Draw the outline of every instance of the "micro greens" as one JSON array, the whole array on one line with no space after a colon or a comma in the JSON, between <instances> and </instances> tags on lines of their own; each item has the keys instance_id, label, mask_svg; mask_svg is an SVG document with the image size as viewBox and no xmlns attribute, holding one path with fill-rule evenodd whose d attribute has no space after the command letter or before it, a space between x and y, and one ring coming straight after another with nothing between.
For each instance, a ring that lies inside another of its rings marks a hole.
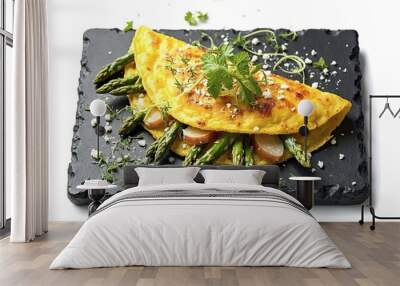
<instances>
[{"instance_id":1,"label":"micro greens","mask_svg":"<svg viewBox=\"0 0 400 286\"><path fill-rule=\"evenodd\" d=\"M323 70L326 68L328 68L328 64L327 66L325 59L322 57L320 57L318 61L314 62L313 63L313 67L322 71Z\"/></svg>"},{"instance_id":2,"label":"micro greens","mask_svg":"<svg viewBox=\"0 0 400 286\"><path fill-rule=\"evenodd\" d=\"M239 33L235 40L233 42L234 45L239 47L245 51L256 56L260 56L260 54L248 47L251 42L250 38L260 34L264 34L266 38L267 43L273 48L273 52L266 53L262 54L271 57L277 57L280 59L274 64L273 70L279 69L286 73L291 74L296 74L301 76L303 83L305 79L304 72L306 65L303 59L298 56L294 55L288 55L282 51L281 47L277 38L275 32L269 29L262 29L245 35L243 36ZM294 31L290 31L288 32L282 33L278 36L281 38L295 40L297 39L297 33ZM297 66L291 69L287 69L280 66L289 61L293 63Z\"/></svg>"},{"instance_id":3,"label":"micro greens","mask_svg":"<svg viewBox=\"0 0 400 286\"><path fill-rule=\"evenodd\" d=\"M208 13L203 12L199 11L195 14L193 12L189 11L188 10L185 14L184 19L188 24L192 26L196 26L199 22L202 22L203 23L208 21Z\"/></svg>"},{"instance_id":4,"label":"micro greens","mask_svg":"<svg viewBox=\"0 0 400 286\"><path fill-rule=\"evenodd\" d=\"M208 21L208 13L203 13L205 12L198 11L197 13L197 17L200 22L204 22L203 23Z\"/></svg>"},{"instance_id":5,"label":"micro greens","mask_svg":"<svg viewBox=\"0 0 400 286\"><path fill-rule=\"evenodd\" d=\"M288 40L295 41L297 39L298 35L296 31L286 31L288 32L283 32L279 34L279 37L285 40L290 41Z\"/></svg>"},{"instance_id":6,"label":"micro greens","mask_svg":"<svg viewBox=\"0 0 400 286\"><path fill-rule=\"evenodd\" d=\"M124 28L123 31L126 32L127 32L133 29L133 22L132 20L128 20L128 22L127 20Z\"/></svg>"}]
</instances>

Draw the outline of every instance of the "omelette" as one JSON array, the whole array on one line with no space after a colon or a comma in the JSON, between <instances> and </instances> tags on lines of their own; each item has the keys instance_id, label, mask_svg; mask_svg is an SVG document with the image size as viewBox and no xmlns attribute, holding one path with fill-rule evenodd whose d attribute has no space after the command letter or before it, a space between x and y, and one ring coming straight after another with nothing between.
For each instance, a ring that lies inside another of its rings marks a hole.
<instances>
[{"instance_id":1,"label":"omelette","mask_svg":"<svg viewBox=\"0 0 400 286\"><path fill-rule=\"evenodd\" d=\"M137 94L130 94L129 99L133 110L164 110L168 113L169 117L165 125L151 128L145 124L142 125L155 139L160 138L164 133L169 121L175 120L194 128L219 134L223 133L248 134L252 136L267 135L293 136L300 145L304 139L298 132L299 128L304 124L304 119L297 111L297 104L304 99L311 100L315 108L309 119L309 127L308 148L309 152L315 151L332 138L331 134L342 122L351 108L351 102L335 94L321 91L306 85L269 72L259 71L253 75L258 80L262 95L257 97L255 103L250 105L239 101L235 95L235 86L230 90L223 90L221 96L215 97L210 96L207 89L207 80L201 70L201 59L206 52L204 48L194 46L172 37L154 31L144 26L138 28L132 41L129 51L135 53L135 62L125 66L125 77L136 75L140 76L145 92ZM170 149L184 158L193 146L178 135ZM272 160L254 153L254 164L267 164L281 162L291 158L292 154L285 148L282 156ZM221 164L232 164L232 157L231 152L226 152L212 163Z\"/></svg>"}]
</instances>

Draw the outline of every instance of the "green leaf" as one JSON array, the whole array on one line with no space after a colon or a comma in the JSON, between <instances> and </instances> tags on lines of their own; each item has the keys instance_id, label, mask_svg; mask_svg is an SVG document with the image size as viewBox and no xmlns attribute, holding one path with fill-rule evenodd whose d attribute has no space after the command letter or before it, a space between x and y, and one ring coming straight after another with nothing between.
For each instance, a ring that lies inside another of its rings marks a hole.
<instances>
[{"instance_id":1,"label":"green leaf","mask_svg":"<svg viewBox=\"0 0 400 286\"><path fill-rule=\"evenodd\" d=\"M279 37L285 40L290 41L288 40L295 41L297 39L298 35L296 31L289 31L287 32L283 32L279 34Z\"/></svg>"},{"instance_id":2,"label":"green leaf","mask_svg":"<svg viewBox=\"0 0 400 286\"><path fill-rule=\"evenodd\" d=\"M239 52L241 53L238 53L232 57L232 61L235 65L239 73L244 74L249 73L249 65L250 59L248 53L244 52Z\"/></svg>"},{"instance_id":3,"label":"green leaf","mask_svg":"<svg viewBox=\"0 0 400 286\"><path fill-rule=\"evenodd\" d=\"M128 20L128 22L127 20L124 28L123 31L126 32L127 32L133 29L133 22L132 20Z\"/></svg>"},{"instance_id":4,"label":"green leaf","mask_svg":"<svg viewBox=\"0 0 400 286\"><path fill-rule=\"evenodd\" d=\"M184 19L188 24L192 26L196 26L198 23L194 15L191 11L187 11L184 17Z\"/></svg>"},{"instance_id":5,"label":"green leaf","mask_svg":"<svg viewBox=\"0 0 400 286\"><path fill-rule=\"evenodd\" d=\"M229 89L233 89L233 80L236 79L238 83L239 91L239 100L246 104L252 104L255 102L256 96L261 94L261 90L257 82L253 77L253 74L259 70L260 66L254 66L251 64L249 55L245 52L234 53L233 45L227 44L229 45L223 44L218 47L210 50L202 56L202 68L207 80L207 88L212 97L218 97L220 94L223 88Z\"/></svg>"},{"instance_id":6,"label":"green leaf","mask_svg":"<svg viewBox=\"0 0 400 286\"><path fill-rule=\"evenodd\" d=\"M246 45L248 41L241 35L241 34L240 32L233 41L232 43L235 47L236 46L243 48Z\"/></svg>"},{"instance_id":7,"label":"green leaf","mask_svg":"<svg viewBox=\"0 0 400 286\"><path fill-rule=\"evenodd\" d=\"M197 17L199 21L205 23L203 22L207 22L208 18L208 13L204 13L200 11L197 12Z\"/></svg>"},{"instance_id":8,"label":"green leaf","mask_svg":"<svg viewBox=\"0 0 400 286\"><path fill-rule=\"evenodd\" d=\"M325 59L322 57L320 57L318 61L314 62L313 63L313 67L322 71L323 70L326 68L328 68L328 64L327 66Z\"/></svg>"}]
</instances>

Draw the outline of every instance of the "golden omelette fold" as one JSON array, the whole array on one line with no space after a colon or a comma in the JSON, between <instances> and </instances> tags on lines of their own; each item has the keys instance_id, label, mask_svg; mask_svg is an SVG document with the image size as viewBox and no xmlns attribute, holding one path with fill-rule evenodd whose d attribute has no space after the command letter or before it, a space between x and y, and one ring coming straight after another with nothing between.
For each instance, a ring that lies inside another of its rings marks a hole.
<instances>
[{"instance_id":1,"label":"golden omelette fold","mask_svg":"<svg viewBox=\"0 0 400 286\"><path fill-rule=\"evenodd\" d=\"M183 82L189 77L184 64L179 62L180 57L184 57L185 61L190 60L189 64L194 66L195 75L201 74L200 65L200 60L205 50L190 45L171 37L157 33L146 27L141 27L137 30L129 51L135 52L135 65L129 65L125 70L125 76L139 73L147 93L143 95L130 95L129 99L133 108L144 108L156 105L161 108L168 106L170 115L180 122L202 129L218 131L253 134L259 133L270 134L292 134L300 144L304 138L297 134L299 128L303 123L303 118L296 112L296 106L300 100L306 98L313 101L315 108L310 120L309 152L314 151L323 145L332 137L331 133L343 120L351 108L350 102L334 94L320 91L303 84L272 74L268 76L268 84L260 85L261 89L268 92L271 98L261 98L257 100L257 108L244 105L236 102L234 97L227 94L216 99L206 96L206 87L197 78L192 78L196 88L184 93L176 86L176 79ZM171 149L179 155L185 156L190 148L178 138ZM216 164L231 164L230 154L226 154L218 160ZM158 130L148 130L156 139L163 134L163 129ZM255 164L263 164L272 163L258 158L255 153ZM282 162L291 157L286 149ZM175 62L175 66L171 66L171 62Z\"/></svg>"},{"instance_id":2,"label":"golden omelette fold","mask_svg":"<svg viewBox=\"0 0 400 286\"><path fill-rule=\"evenodd\" d=\"M142 26L136 31L133 43L136 64L139 75L142 79L143 85L150 99L159 107L168 107L170 115L180 122L205 130L222 131L236 133L281 135L297 133L304 120L296 111L297 104L304 98L312 100L315 109L310 118L309 129L313 130L324 124L337 114L343 112L347 113L352 106L350 102L334 94L322 91L280 76L272 74L268 76L268 84L260 84L260 88L271 95L271 98L259 97L255 106L250 106L236 102L232 91L228 91L226 96L214 98L207 95L206 81L201 74L201 58L205 50L188 44L177 39L155 32L148 28ZM262 71L255 75L261 79ZM178 88L179 84L184 86L183 90ZM191 72L187 67L191 67Z\"/></svg>"}]
</instances>

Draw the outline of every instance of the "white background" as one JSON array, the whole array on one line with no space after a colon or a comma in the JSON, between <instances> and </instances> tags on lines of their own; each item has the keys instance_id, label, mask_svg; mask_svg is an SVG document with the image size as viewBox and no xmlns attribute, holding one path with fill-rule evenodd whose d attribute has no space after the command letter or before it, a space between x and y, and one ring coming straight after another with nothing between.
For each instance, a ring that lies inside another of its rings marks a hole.
<instances>
[{"instance_id":1,"label":"white background","mask_svg":"<svg viewBox=\"0 0 400 286\"><path fill-rule=\"evenodd\" d=\"M66 195L68 163L71 155L70 151L73 125L75 121L76 104L78 97L77 92L82 46L82 36L85 29L123 27L126 20L133 19L135 27L142 24L155 28L169 28L173 29L190 28L182 18L187 10L208 12L210 18L208 23L197 27L202 29L211 28L215 29L222 28L249 29L261 27L298 29L317 28L344 29L358 29L362 57L364 80L363 93L365 97L372 93L400 93L399 53L400 41L398 30L400 24L397 1L335 1L307 0L265 1L238 1L216 0L191 1L187 0L176 1L88 0L48 0L50 63L49 126L50 174L49 178L50 190L49 210L50 220L84 220L88 214L86 208L78 208L69 201ZM374 165L377 172L374 186L376 191L377 211L380 215L400 215L400 191L398 182L400 175L398 164L400 156L400 120L381 119L374 124ZM320 221L356 221L359 217L359 206L314 207L313 212ZM375 106L381 107L384 102L379 102ZM400 108L400 100L395 106Z\"/></svg>"}]
</instances>

